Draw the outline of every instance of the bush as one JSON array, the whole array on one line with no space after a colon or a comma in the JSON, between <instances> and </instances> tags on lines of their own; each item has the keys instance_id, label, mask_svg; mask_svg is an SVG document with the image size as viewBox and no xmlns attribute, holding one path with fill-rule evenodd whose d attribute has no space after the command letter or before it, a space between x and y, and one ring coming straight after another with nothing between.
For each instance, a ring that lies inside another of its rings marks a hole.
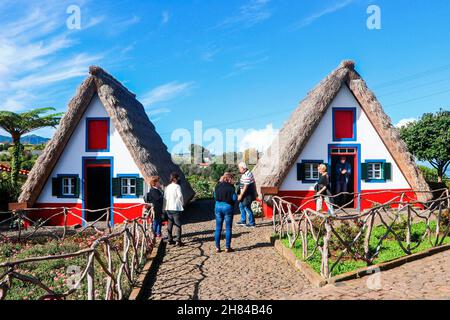
<instances>
[{"instance_id":1,"label":"bush","mask_svg":"<svg viewBox=\"0 0 450 320\"><path fill-rule=\"evenodd\" d=\"M215 187L215 183L209 179L201 176L193 175L191 175L187 177L188 182L190 183L196 194L194 199L209 199L213 198L214 189Z\"/></svg>"},{"instance_id":2,"label":"bush","mask_svg":"<svg viewBox=\"0 0 450 320\"><path fill-rule=\"evenodd\" d=\"M20 186L15 187L14 189L10 181L9 174L3 173L4 174L0 174L0 211L6 211L8 208L8 203L17 202L17 200L20 194Z\"/></svg>"},{"instance_id":3,"label":"bush","mask_svg":"<svg viewBox=\"0 0 450 320\"><path fill-rule=\"evenodd\" d=\"M360 227L358 226L358 222L356 221L349 222L344 220L336 229L336 231L339 235L342 240L348 245L352 243L360 231ZM332 251L342 251L346 247L338 239L333 233L330 242L330 247ZM364 251L364 233L358 239L351 247L355 251L360 253Z\"/></svg>"}]
</instances>

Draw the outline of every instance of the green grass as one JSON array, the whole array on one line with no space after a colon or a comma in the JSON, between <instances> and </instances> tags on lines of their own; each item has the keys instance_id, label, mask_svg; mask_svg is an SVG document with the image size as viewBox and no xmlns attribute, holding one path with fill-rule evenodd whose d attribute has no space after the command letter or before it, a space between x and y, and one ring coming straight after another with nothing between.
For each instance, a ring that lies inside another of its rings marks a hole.
<instances>
[{"instance_id":1,"label":"green grass","mask_svg":"<svg viewBox=\"0 0 450 320\"><path fill-rule=\"evenodd\" d=\"M384 239L381 245L380 251L373 263L376 264L391 261L407 255L391 234L388 238ZM334 276L359 269L367 266L366 262L353 259L350 254L347 253L344 260L342 260L336 265L332 271L332 276ZM426 225L424 222L416 223L411 226L411 248L418 244L417 240L426 232ZM377 243L387 230L384 226L378 226L373 229L370 241L370 251L375 252ZM314 270L320 274L321 264L321 255L319 250L317 249L313 256L306 261ZM427 236L411 253L417 253L433 247ZM302 243L301 239L297 239L292 249L295 256L302 261ZM308 254L312 254L315 243L312 237L308 236ZM280 240L289 249L289 241L286 237ZM329 259L329 263L330 269L336 260L334 257ZM450 235L444 239L443 244L450 244ZM431 225L432 231L436 224L432 222ZM402 243L406 249L406 243L404 240ZM341 251L339 251L334 254L338 256Z\"/></svg>"},{"instance_id":2,"label":"green grass","mask_svg":"<svg viewBox=\"0 0 450 320\"><path fill-rule=\"evenodd\" d=\"M78 236L68 238L62 243L55 240L47 239L35 239L25 244L17 243L0 243L0 261L15 261L30 257L36 257L50 255L56 255L74 252L89 247L94 238L87 236ZM18 273L35 277L51 289L58 293L63 293L69 289L68 285L73 277L67 272L72 268L79 267L83 271L86 266L87 260L87 255L65 259L60 259L23 264L15 269ZM46 291L32 284L13 279L11 288L6 297L7 300L35 300L42 296L47 294ZM95 272L95 277L94 282L96 299L104 299L105 292L106 274L102 271L99 263L96 260L94 264ZM86 279L84 279L79 289L67 298L70 299L87 299L87 288ZM128 295L131 289L124 274L122 277L122 286L124 293L124 298ZM120 262L119 258L113 254L113 263L116 271ZM120 251L122 239L118 239L112 242ZM103 257L103 251L99 250L99 251ZM106 263L105 259L101 259Z\"/></svg>"}]
</instances>

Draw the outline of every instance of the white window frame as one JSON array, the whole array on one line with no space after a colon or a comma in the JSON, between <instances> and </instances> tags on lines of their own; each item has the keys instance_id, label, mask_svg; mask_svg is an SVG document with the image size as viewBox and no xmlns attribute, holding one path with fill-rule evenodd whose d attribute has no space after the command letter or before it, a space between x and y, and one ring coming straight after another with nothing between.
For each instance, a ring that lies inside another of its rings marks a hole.
<instances>
[{"instance_id":1,"label":"white window frame","mask_svg":"<svg viewBox=\"0 0 450 320\"><path fill-rule=\"evenodd\" d=\"M304 179L308 181L312 181L319 180L319 177L318 166L321 164L319 163L306 162L305 164L304 162L304 171L305 169L304 175Z\"/></svg>"},{"instance_id":2,"label":"white window frame","mask_svg":"<svg viewBox=\"0 0 450 320\"><path fill-rule=\"evenodd\" d=\"M76 178L74 177L63 177L62 180L61 190L61 194L64 196L75 196L76 186ZM66 191L67 188L67 193Z\"/></svg>"},{"instance_id":3,"label":"white window frame","mask_svg":"<svg viewBox=\"0 0 450 320\"><path fill-rule=\"evenodd\" d=\"M121 195L124 196L136 196L137 192L137 178L135 177L121 177ZM132 190L134 187L134 192L132 192ZM134 181L134 184L132 184L132 181Z\"/></svg>"},{"instance_id":4,"label":"white window frame","mask_svg":"<svg viewBox=\"0 0 450 320\"><path fill-rule=\"evenodd\" d=\"M367 178L370 180L382 180L383 178L383 163L379 162L371 162L367 163ZM379 166L379 168L376 168L376 166Z\"/></svg>"}]
</instances>

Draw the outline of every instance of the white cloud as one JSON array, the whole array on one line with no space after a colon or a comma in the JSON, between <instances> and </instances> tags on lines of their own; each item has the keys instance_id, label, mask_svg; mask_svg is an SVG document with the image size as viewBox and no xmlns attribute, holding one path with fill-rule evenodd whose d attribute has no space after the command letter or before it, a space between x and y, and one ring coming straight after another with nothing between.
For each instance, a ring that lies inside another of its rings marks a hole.
<instances>
[{"instance_id":1,"label":"white cloud","mask_svg":"<svg viewBox=\"0 0 450 320\"><path fill-rule=\"evenodd\" d=\"M228 77L232 77L243 73L250 70L257 68L258 65L263 63L269 60L269 56L264 56L264 57L254 60L246 60L238 62L233 65L233 70L226 76Z\"/></svg>"},{"instance_id":2,"label":"white cloud","mask_svg":"<svg viewBox=\"0 0 450 320\"><path fill-rule=\"evenodd\" d=\"M185 82L181 83L174 81L159 86L150 90L150 91L142 95L141 102L146 108L160 102L162 102L174 99L180 96L188 94L193 87L194 82Z\"/></svg>"},{"instance_id":3,"label":"white cloud","mask_svg":"<svg viewBox=\"0 0 450 320\"><path fill-rule=\"evenodd\" d=\"M239 143L239 151L243 151L249 148L253 148L261 152L265 152L272 142L277 135L279 130L273 128L273 123L267 125L264 129L256 130L250 130Z\"/></svg>"},{"instance_id":4,"label":"white cloud","mask_svg":"<svg viewBox=\"0 0 450 320\"><path fill-rule=\"evenodd\" d=\"M214 57L222 51L221 49L215 46L209 46L211 47L207 47L201 54L201 59L207 62L209 62L213 61Z\"/></svg>"},{"instance_id":5,"label":"white cloud","mask_svg":"<svg viewBox=\"0 0 450 320\"><path fill-rule=\"evenodd\" d=\"M27 5L25 13L17 12L15 3L8 9L15 12L14 19L7 8L0 13L2 24L0 31L0 94L1 108L12 111L19 112L27 108L37 107L49 103L53 104L56 96L61 97L60 93L67 89L59 82L69 79L86 76L89 65L99 60L103 55L77 54L73 49L78 42L70 37L73 33L65 27L65 4L55 1L46 6L34 9ZM94 18L89 21L92 26L100 22L101 18ZM70 56L66 54L70 48L73 52ZM54 92L51 97L49 92Z\"/></svg>"},{"instance_id":6,"label":"white cloud","mask_svg":"<svg viewBox=\"0 0 450 320\"><path fill-rule=\"evenodd\" d=\"M326 15L331 14L344 8L350 5L356 1L357 0L342 0L344 1L339 1L336 3L320 11L316 12L305 18L301 21L295 26L295 29L300 29L307 26L311 24L322 17Z\"/></svg>"},{"instance_id":7,"label":"white cloud","mask_svg":"<svg viewBox=\"0 0 450 320\"><path fill-rule=\"evenodd\" d=\"M395 127L400 128L408 124L409 123L418 121L417 120L417 118L404 118L406 119L401 119L395 126Z\"/></svg>"},{"instance_id":8,"label":"white cloud","mask_svg":"<svg viewBox=\"0 0 450 320\"><path fill-rule=\"evenodd\" d=\"M240 7L237 14L230 17L219 23L218 28L224 28L236 26L241 27L251 27L271 17L271 13L267 6L270 0L250 0L248 3Z\"/></svg>"},{"instance_id":9,"label":"white cloud","mask_svg":"<svg viewBox=\"0 0 450 320\"><path fill-rule=\"evenodd\" d=\"M169 22L170 18L170 13L167 11L163 11L162 14L162 21L161 19L162 24L167 24Z\"/></svg>"}]
</instances>

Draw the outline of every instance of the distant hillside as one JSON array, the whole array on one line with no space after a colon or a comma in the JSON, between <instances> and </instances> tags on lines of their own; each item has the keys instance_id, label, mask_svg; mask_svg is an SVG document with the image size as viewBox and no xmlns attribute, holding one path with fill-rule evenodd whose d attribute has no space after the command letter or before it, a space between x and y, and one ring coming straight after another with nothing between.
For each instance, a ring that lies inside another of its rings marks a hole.
<instances>
[{"instance_id":1,"label":"distant hillside","mask_svg":"<svg viewBox=\"0 0 450 320\"><path fill-rule=\"evenodd\" d=\"M43 144L49 141L50 140L49 138L45 138L37 135L32 134L32 135L25 136L21 138L21 142L24 144L31 144L35 145L39 144ZM11 137L2 135L0 135L0 143L11 143L12 141Z\"/></svg>"}]
</instances>

